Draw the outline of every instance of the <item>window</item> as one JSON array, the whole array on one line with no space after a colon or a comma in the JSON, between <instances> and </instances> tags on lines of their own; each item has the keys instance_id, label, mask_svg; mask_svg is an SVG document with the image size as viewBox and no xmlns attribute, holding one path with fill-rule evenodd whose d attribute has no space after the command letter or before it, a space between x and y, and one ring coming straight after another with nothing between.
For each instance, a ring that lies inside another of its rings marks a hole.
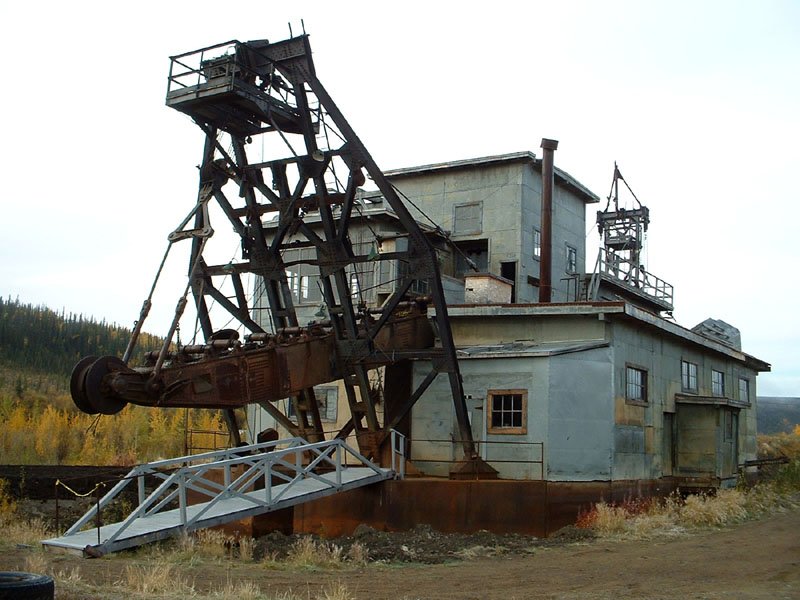
<instances>
[{"instance_id":1,"label":"window","mask_svg":"<svg viewBox=\"0 0 800 600\"><path fill-rule=\"evenodd\" d=\"M527 421L527 390L491 390L488 394L489 418L489 432L499 434L525 434Z\"/></svg>"},{"instance_id":2,"label":"window","mask_svg":"<svg viewBox=\"0 0 800 600\"><path fill-rule=\"evenodd\" d=\"M533 228L533 258L536 260L540 260L541 256L541 231L537 228Z\"/></svg>"},{"instance_id":3,"label":"window","mask_svg":"<svg viewBox=\"0 0 800 600\"><path fill-rule=\"evenodd\" d=\"M739 401L750 403L749 380L745 378L740 377L738 382L739 396Z\"/></svg>"},{"instance_id":4,"label":"window","mask_svg":"<svg viewBox=\"0 0 800 600\"><path fill-rule=\"evenodd\" d=\"M477 234L482 232L482 202L475 202L467 204L457 205L454 208L454 224L453 229L455 235L466 234Z\"/></svg>"},{"instance_id":5,"label":"window","mask_svg":"<svg viewBox=\"0 0 800 600\"><path fill-rule=\"evenodd\" d=\"M466 242L456 242L454 277L463 278L466 274L475 272L470 263L474 264L478 272L488 272L488 240L475 240Z\"/></svg>"},{"instance_id":6,"label":"window","mask_svg":"<svg viewBox=\"0 0 800 600\"><path fill-rule=\"evenodd\" d=\"M573 247L568 244L566 246L566 273L577 273L577 250Z\"/></svg>"},{"instance_id":7,"label":"window","mask_svg":"<svg viewBox=\"0 0 800 600\"><path fill-rule=\"evenodd\" d=\"M647 403L647 370L629 366L626 369L626 399L630 401L643 403Z\"/></svg>"},{"instance_id":8,"label":"window","mask_svg":"<svg viewBox=\"0 0 800 600\"><path fill-rule=\"evenodd\" d=\"M712 395L717 396L725 396L724 374L723 372L712 369L711 373L712 391Z\"/></svg>"},{"instance_id":9,"label":"window","mask_svg":"<svg viewBox=\"0 0 800 600\"><path fill-rule=\"evenodd\" d=\"M313 304L321 301L321 293L318 286L319 271L317 266L302 262L290 265L286 269L287 283L294 302L298 304ZM283 262L310 261L316 260L314 249L290 249L283 252Z\"/></svg>"},{"instance_id":10,"label":"window","mask_svg":"<svg viewBox=\"0 0 800 600\"><path fill-rule=\"evenodd\" d=\"M326 421L335 422L337 418L338 400L338 388L334 387L329 387L317 386L313 388L319 408L321 420ZM291 419L296 417L295 404L294 398L289 398L288 415Z\"/></svg>"},{"instance_id":11,"label":"window","mask_svg":"<svg viewBox=\"0 0 800 600\"><path fill-rule=\"evenodd\" d=\"M694 392L698 392L697 377L697 364L681 360L681 378L683 391Z\"/></svg>"}]
</instances>

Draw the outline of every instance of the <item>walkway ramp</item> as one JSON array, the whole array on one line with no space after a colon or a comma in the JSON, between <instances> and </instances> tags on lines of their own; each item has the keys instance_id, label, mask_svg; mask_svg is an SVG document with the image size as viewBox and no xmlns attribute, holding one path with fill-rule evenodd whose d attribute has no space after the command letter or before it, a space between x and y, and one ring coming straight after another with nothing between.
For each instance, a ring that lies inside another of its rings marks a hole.
<instances>
[{"instance_id":1,"label":"walkway ramp","mask_svg":"<svg viewBox=\"0 0 800 600\"><path fill-rule=\"evenodd\" d=\"M392 431L392 468L379 467L338 439L315 443L298 438L282 440L148 463L134 468L62 536L41 541L45 547L62 549L90 556L99 556L204 528L222 524L300 504L329 495L403 476L405 463L404 452L405 441L402 435ZM131 484L137 485L138 505L122 522L97 525L97 516ZM145 491L145 478L161 480L160 484L148 495ZM190 504L186 501L189 494L200 501Z\"/></svg>"}]
</instances>

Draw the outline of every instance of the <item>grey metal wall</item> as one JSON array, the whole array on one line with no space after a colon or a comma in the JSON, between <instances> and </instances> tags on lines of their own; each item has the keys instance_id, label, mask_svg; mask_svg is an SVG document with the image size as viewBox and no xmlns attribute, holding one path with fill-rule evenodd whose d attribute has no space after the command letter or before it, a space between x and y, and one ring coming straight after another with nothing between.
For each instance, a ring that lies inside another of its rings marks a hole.
<instances>
[{"instance_id":1,"label":"grey metal wall","mask_svg":"<svg viewBox=\"0 0 800 600\"><path fill-rule=\"evenodd\" d=\"M590 481L611 479L613 412L610 351L604 348L555 356L501 358L478 358L461 361L461 369L470 412L473 435L480 443L482 457L499 471L500 477L510 479L546 479L562 481ZM453 462L460 458L460 446L452 443L457 429L446 377L439 376L413 409L411 425L411 457L426 474L446 476ZM487 395L490 390L527 390L526 432L522 434L490 433L487 426ZM417 363L413 369L416 384L427 374L428 364Z\"/></svg>"},{"instance_id":2,"label":"grey metal wall","mask_svg":"<svg viewBox=\"0 0 800 600\"><path fill-rule=\"evenodd\" d=\"M615 388L614 407L615 434L614 439L614 480L657 478L669 473L669 460L663 456L663 436L672 434L664 431L664 413L676 413L675 395L681 393L681 361L686 360L698 365L698 395L711 397L711 369L725 372L726 389L725 396L738 400L738 380L740 376L749 379L751 408L740 409L738 438L739 462L756 457L756 373L739 362L675 337L662 334L648 328L637 326L635 322L618 320L613 323L613 352ZM647 370L648 376L648 402L644 407L626 401L626 369L628 365Z\"/></svg>"},{"instance_id":3,"label":"grey metal wall","mask_svg":"<svg viewBox=\"0 0 800 600\"><path fill-rule=\"evenodd\" d=\"M570 289L565 278L569 276L567 270L566 245L569 244L577 250L577 265L579 271L584 272L594 266L586 264L585 234L586 206L584 201L559 185L555 185L553 191L552 226L553 224L552 270L553 302L574 301L574 295L569 295ZM533 228L541 228L541 196L542 190L541 173L529 164L525 164L522 171L522 233L520 255L522 267L522 284L523 289L518 297L520 302L538 302L538 288L526 284L527 275L539 278L540 261L533 259Z\"/></svg>"},{"instance_id":4,"label":"grey metal wall","mask_svg":"<svg viewBox=\"0 0 800 600\"><path fill-rule=\"evenodd\" d=\"M539 278L539 261L533 258L533 228L541 228L541 175L529 162L510 162L408 176L396 179L396 186L417 204L420 209L444 229L452 232L454 242L489 239L489 272L501 276L501 262L517 262L516 291L516 302L538 302L538 289L528 283L528 276ZM569 301L566 267L566 243L576 248L578 270L585 271L585 202L557 184L554 191L553 226L553 302ZM455 207L476 202L482 205L482 220L480 232L463 234L454 230ZM428 221L411 206L412 214L423 223Z\"/></svg>"},{"instance_id":5,"label":"grey metal wall","mask_svg":"<svg viewBox=\"0 0 800 600\"><path fill-rule=\"evenodd\" d=\"M539 461L547 430L546 426L548 367L547 358L484 358L459 361L460 365L473 435L479 445L481 456L498 470L501 478L514 479L541 479L545 469ZM412 410L411 429L411 457L419 469L430 475L447 476L455 461L462 459L461 446L454 443L458 430L447 376L439 375ZM490 390L511 390L525 389L528 393L526 421L527 435L487 434L487 395ZM414 365L415 386L423 379L429 370L428 363L419 362ZM521 443L516 446L508 445L512 441Z\"/></svg>"},{"instance_id":6,"label":"grey metal wall","mask_svg":"<svg viewBox=\"0 0 800 600\"><path fill-rule=\"evenodd\" d=\"M547 449L548 465L548 479L562 481L586 481L611 479L613 439L613 379L611 348L602 348L593 350L550 357L550 374Z\"/></svg>"}]
</instances>

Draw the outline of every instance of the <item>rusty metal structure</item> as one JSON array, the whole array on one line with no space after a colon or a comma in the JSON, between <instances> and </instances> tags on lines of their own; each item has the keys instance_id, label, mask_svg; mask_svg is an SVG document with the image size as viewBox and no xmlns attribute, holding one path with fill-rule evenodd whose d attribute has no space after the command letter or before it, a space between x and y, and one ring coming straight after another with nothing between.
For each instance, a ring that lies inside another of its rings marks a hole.
<instances>
[{"instance_id":1,"label":"rusty metal structure","mask_svg":"<svg viewBox=\"0 0 800 600\"><path fill-rule=\"evenodd\" d=\"M644 263L644 255L646 235L650 220L649 208L641 203L623 177L615 162L613 178L605 209L597 212L596 222L602 242L592 275L585 287L584 296L586 300L598 300L602 296L600 288L610 286L627 298L640 302L650 310L657 312L673 310L673 286L647 270ZM620 196L620 181L624 185L636 205L626 207Z\"/></svg>"},{"instance_id":2,"label":"rusty metal structure","mask_svg":"<svg viewBox=\"0 0 800 600\"><path fill-rule=\"evenodd\" d=\"M148 354L142 367L129 364L151 305L152 292L144 304L124 357L86 357L75 367L71 381L73 400L84 412L114 414L128 403L159 407L195 407L224 409L234 441L239 443L233 408L257 403L291 433L315 442L325 438L313 385L342 379L352 417L334 437L356 436L363 455L376 458L391 429L401 421L439 373L448 376L465 459L473 466L479 463L472 438L435 250L317 77L307 34L278 42L234 40L171 57L166 105L191 117L205 135L196 207L169 237L170 245L185 240L191 244L189 281L161 350ZM355 191L371 177L408 235L407 250L355 255L347 231L358 205ZM394 291L382 307L370 309L354 300L348 269L371 260L394 260L403 266ZM371 385L368 370L396 365L411 358L429 361L432 369L407 398L377 410L382 398ZM286 268L301 262L318 267L327 318L303 327L298 323ZM215 264L203 251L214 232L208 215L215 204L241 240L241 256L225 264ZM204 342L181 346L172 344L181 317L188 302L194 302ZM248 301L242 275L253 274L267 299L261 315ZM249 332L240 340L237 331L212 323L212 301ZM285 262L281 255L288 248L312 248L310 260ZM274 400L293 397L294 417L281 412ZM227 280L234 293L224 293L222 281ZM271 223L274 234L266 234L265 220ZM436 311L432 320L427 315L429 306ZM262 157L253 159L259 145Z\"/></svg>"},{"instance_id":3,"label":"rusty metal structure","mask_svg":"<svg viewBox=\"0 0 800 600\"><path fill-rule=\"evenodd\" d=\"M640 271L644 269L641 256L644 246L645 235L650 221L648 208L641 203L623 178L615 162L612 184L605 210L597 212L597 223L598 231L603 239L603 246L609 253L611 262L630 265L630 270L625 275L634 280L639 278ZM621 207L619 197L619 184L621 180L637 204L634 208ZM613 201L613 210L611 206Z\"/></svg>"}]
</instances>

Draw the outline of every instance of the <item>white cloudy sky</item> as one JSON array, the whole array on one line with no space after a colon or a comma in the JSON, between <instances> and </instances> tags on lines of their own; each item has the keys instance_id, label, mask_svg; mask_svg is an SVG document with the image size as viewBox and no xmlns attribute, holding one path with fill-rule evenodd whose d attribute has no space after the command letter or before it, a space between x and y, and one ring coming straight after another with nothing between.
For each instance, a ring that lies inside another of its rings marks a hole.
<instances>
[{"instance_id":1,"label":"white cloudy sky","mask_svg":"<svg viewBox=\"0 0 800 600\"><path fill-rule=\"evenodd\" d=\"M528 149L537 152L542 136L559 139L556 163L601 196L607 195L615 159L639 198L651 208L648 268L675 285L676 319L689 327L711 315L740 327L745 350L773 364L773 372L759 378L759 394L800 396L800 338L797 228L800 200L795 183L800 135L800 3L789 1L602 1L454 2L205 2L16 2L0 1L0 55L5 56L0 99L4 117L0 162L3 175L0 220L0 294L129 325L137 316L171 231L194 204L202 137L188 118L164 107L168 56L230 39L283 38L304 19L314 50L318 75L383 169ZM151 325L155 332L167 320L183 287L176 281L172 298L156 308Z\"/></svg>"}]
</instances>

